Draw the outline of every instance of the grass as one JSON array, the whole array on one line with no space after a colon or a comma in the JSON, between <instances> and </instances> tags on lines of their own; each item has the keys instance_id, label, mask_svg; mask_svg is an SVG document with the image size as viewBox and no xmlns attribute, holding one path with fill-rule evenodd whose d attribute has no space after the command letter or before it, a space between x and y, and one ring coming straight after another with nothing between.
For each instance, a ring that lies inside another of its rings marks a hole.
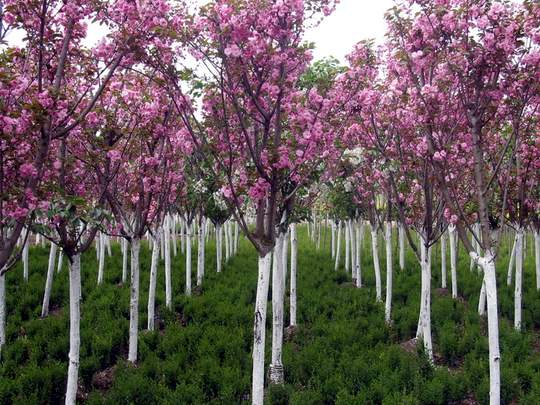
<instances>
[{"instance_id":1,"label":"grass","mask_svg":"<svg viewBox=\"0 0 540 405\"><path fill-rule=\"evenodd\" d=\"M406 258L406 269L395 273L392 326L385 325L383 305L375 302L374 279L367 237L363 249L363 276L366 288L355 289L343 270L334 271L328 248L316 250L301 227L299 235L298 308L298 331L284 344L285 386L267 389L267 402L274 404L428 404L462 403L465 399L487 404L489 387L486 324L476 313L481 277L476 271L470 272L468 260L461 248L457 282L461 297L458 301L434 291L440 286L439 255L434 251L433 268L432 320L435 349L439 356L436 366L431 366L422 352L406 352L399 344L414 337L418 318L420 283L419 266L410 251ZM256 283L256 254L247 241L242 240L239 252L224 268L222 274L215 274L215 253L213 240L207 248L207 269L203 289L189 298L184 296L184 258L180 254L173 259L173 311L165 310L163 263L159 267L156 303L162 326L155 332L145 332L150 253L145 245L141 250L141 283L139 361L135 368L126 364L129 314L129 286L121 286L121 257L119 246L113 246L113 256L106 258L105 282L97 288L97 264L94 250L83 256L83 295L81 333L80 390L87 404L202 404L233 404L249 402L251 366L252 315ZM66 265L55 277L51 299L51 316L39 319L49 250L33 247L30 253L30 280L24 284L21 265L7 276L7 343L0 362L0 403L53 404L63 402L69 345L68 274ZM513 288L505 286L509 245L504 248L498 261L498 275L502 364L502 398L504 403L536 404L540 395L540 360L538 331L540 327L540 295L534 288L534 259L529 243L525 262L523 333L512 330ZM104 387L95 377L105 370L111 375L111 387ZM267 365L269 360L271 333L267 333ZM266 325L271 328L270 308Z\"/></svg>"}]
</instances>

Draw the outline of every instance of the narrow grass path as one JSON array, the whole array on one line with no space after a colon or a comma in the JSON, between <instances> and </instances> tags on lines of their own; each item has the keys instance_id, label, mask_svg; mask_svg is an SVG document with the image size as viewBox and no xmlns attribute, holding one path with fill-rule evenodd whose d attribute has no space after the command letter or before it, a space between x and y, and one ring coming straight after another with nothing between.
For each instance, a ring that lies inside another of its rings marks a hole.
<instances>
[{"instance_id":1,"label":"narrow grass path","mask_svg":"<svg viewBox=\"0 0 540 405\"><path fill-rule=\"evenodd\" d=\"M407 254L405 271L396 270L392 326L385 325L383 305L375 302L374 279L367 239L364 244L362 264L365 288L356 290L343 270L334 271L327 244L318 251L308 239L305 228L300 228L298 280L298 330L288 338L284 347L285 387L267 390L268 404L410 404L487 403L489 388L485 323L476 313L481 276L469 271L469 260L461 252L458 275L461 298L457 302L436 288L441 284L437 252L433 258L432 316L435 350L439 354L434 368L420 352L404 350L401 344L414 336L418 319L420 270L411 253ZM159 267L157 297L158 331L150 333L145 331L150 253L145 245L141 251L141 283L139 363L135 368L126 364L129 308L129 287L121 285L121 255L118 246L113 246L113 257L106 257L105 283L97 288L97 265L93 249L83 257L83 297L81 335L80 399L90 404L237 404L249 401L251 365L252 315L256 283L256 255L249 243L242 239L239 254L226 265L220 275L215 273L215 247L212 240L207 248L206 275L203 288L190 298L184 297L184 258L180 254L173 259L173 311L165 311L163 263ZM8 317L7 344L0 362L0 404L54 404L62 402L65 386L68 346L68 275L66 266L55 277L51 299L51 316L39 319L48 255L48 250L32 247L29 284L23 283L20 265L7 277ZM506 286L507 251L506 247L498 264L501 323L502 375L502 397L505 403L537 404L540 397L540 360L538 332L540 328L540 295L534 290L533 257L529 251L525 263L523 319L526 332L519 334L512 329L513 289ZM270 310L266 327L271 328ZM196 268L196 254L192 265Z\"/></svg>"}]
</instances>

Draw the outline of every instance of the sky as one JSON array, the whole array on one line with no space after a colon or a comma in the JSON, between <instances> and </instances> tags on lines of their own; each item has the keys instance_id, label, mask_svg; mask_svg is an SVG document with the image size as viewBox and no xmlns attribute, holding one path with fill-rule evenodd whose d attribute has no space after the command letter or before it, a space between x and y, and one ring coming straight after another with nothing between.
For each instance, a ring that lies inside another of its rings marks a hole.
<instances>
[{"instance_id":1,"label":"sky","mask_svg":"<svg viewBox=\"0 0 540 405\"><path fill-rule=\"evenodd\" d=\"M377 43L382 44L384 39L385 25L384 15L386 10L393 6L393 0L341 0L333 14L326 18L319 26L312 29L306 34L306 40L315 42L316 46L314 53L314 59L319 59L329 56L333 56L345 63L345 57L352 49L355 44L361 40L371 38L375 39Z\"/></svg>"},{"instance_id":2,"label":"sky","mask_svg":"<svg viewBox=\"0 0 540 405\"><path fill-rule=\"evenodd\" d=\"M314 61L331 55L345 64L345 57L357 42L361 40L372 38L378 43L383 43L385 28L384 12L393 5L393 0L340 0L336 10L319 25L307 31L305 40L315 43ZM85 45L94 45L106 33L101 26L90 26ZM23 42L21 33L11 32L6 39L10 43L19 45ZM208 0L192 0L204 4Z\"/></svg>"}]
</instances>

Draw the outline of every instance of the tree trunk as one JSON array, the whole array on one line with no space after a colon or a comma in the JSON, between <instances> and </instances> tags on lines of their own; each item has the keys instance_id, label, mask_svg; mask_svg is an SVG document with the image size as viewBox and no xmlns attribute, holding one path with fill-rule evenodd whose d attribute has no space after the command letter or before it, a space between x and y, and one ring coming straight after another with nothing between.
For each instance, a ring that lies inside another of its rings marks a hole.
<instances>
[{"instance_id":1,"label":"tree trunk","mask_svg":"<svg viewBox=\"0 0 540 405\"><path fill-rule=\"evenodd\" d=\"M138 332L139 300L139 269L140 240L137 236L131 239L131 279L130 312L129 339L129 346L128 361L135 363L137 360Z\"/></svg>"},{"instance_id":2,"label":"tree trunk","mask_svg":"<svg viewBox=\"0 0 540 405\"><path fill-rule=\"evenodd\" d=\"M350 246L351 268L351 278L354 280L356 277L356 269L357 271L356 259L355 226L355 221L351 220L349 220L348 229L350 241Z\"/></svg>"},{"instance_id":3,"label":"tree trunk","mask_svg":"<svg viewBox=\"0 0 540 405\"><path fill-rule=\"evenodd\" d=\"M101 232L99 232L99 239L98 241L99 245L98 272L97 285L101 285L103 281L104 270L105 250L105 245L104 234Z\"/></svg>"},{"instance_id":4,"label":"tree trunk","mask_svg":"<svg viewBox=\"0 0 540 405\"><path fill-rule=\"evenodd\" d=\"M165 248L164 256L165 284L166 306L169 310L172 309L172 276L171 263L170 246L171 226L172 221L171 217L166 216L161 233L165 237L164 250ZM155 242L157 244L156 249L159 250L159 240L161 239L156 239ZM159 251L156 255L156 261L159 257ZM156 264L157 267L157 261Z\"/></svg>"},{"instance_id":5,"label":"tree trunk","mask_svg":"<svg viewBox=\"0 0 540 405\"><path fill-rule=\"evenodd\" d=\"M444 231L441 235L440 239L441 257L441 288L446 289L447 287L447 279L446 258L446 235Z\"/></svg>"},{"instance_id":6,"label":"tree trunk","mask_svg":"<svg viewBox=\"0 0 540 405\"><path fill-rule=\"evenodd\" d=\"M400 270L404 270L405 264L405 232L404 228L402 224L399 224L398 230L399 248L399 262Z\"/></svg>"},{"instance_id":7,"label":"tree trunk","mask_svg":"<svg viewBox=\"0 0 540 405\"><path fill-rule=\"evenodd\" d=\"M233 255L236 255L238 250L239 242L239 229L238 222L235 221L234 224L234 241L233 245L234 247L233 251Z\"/></svg>"},{"instance_id":8,"label":"tree trunk","mask_svg":"<svg viewBox=\"0 0 540 405\"><path fill-rule=\"evenodd\" d=\"M345 222L344 220L345 227L344 231L345 241L345 271L347 274L350 270L350 237L349 222L347 219Z\"/></svg>"},{"instance_id":9,"label":"tree trunk","mask_svg":"<svg viewBox=\"0 0 540 405\"><path fill-rule=\"evenodd\" d=\"M536 285L537 291L540 291L540 233L539 229L534 231L535 251L535 258L536 280Z\"/></svg>"},{"instance_id":10,"label":"tree trunk","mask_svg":"<svg viewBox=\"0 0 540 405\"><path fill-rule=\"evenodd\" d=\"M290 226L291 248L290 281L290 326L296 326L297 324L296 316L297 312L297 297L296 284L297 262L297 238L296 223L292 223Z\"/></svg>"},{"instance_id":11,"label":"tree trunk","mask_svg":"<svg viewBox=\"0 0 540 405\"><path fill-rule=\"evenodd\" d=\"M484 257L479 258L479 263L483 269L484 275L484 281L486 288L488 319L488 333L489 355L490 379L490 404L500 405L500 362L499 339L498 314L497 301L497 293L495 263L495 258L491 251L487 250ZM478 257L476 253L473 254Z\"/></svg>"},{"instance_id":12,"label":"tree trunk","mask_svg":"<svg viewBox=\"0 0 540 405\"><path fill-rule=\"evenodd\" d=\"M122 237L122 283L125 284L127 280L128 268L128 249L129 251L128 245L128 241Z\"/></svg>"},{"instance_id":13,"label":"tree trunk","mask_svg":"<svg viewBox=\"0 0 540 405\"><path fill-rule=\"evenodd\" d=\"M455 225L449 225L449 233L450 255L451 276L452 292L452 296L454 299L458 297L457 284L457 257L456 246L457 242L455 230Z\"/></svg>"},{"instance_id":14,"label":"tree trunk","mask_svg":"<svg viewBox=\"0 0 540 405\"><path fill-rule=\"evenodd\" d=\"M169 229L168 233L170 241L171 246L172 244L173 250L173 256L176 257L177 255L177 248L176 227L176 222L175 218L171 215L168 215L167 217L169 225Z\"/></svg>"},{"instance_id":15,"label":"tree trunk","mask_svg":"<svg viewBox=\"0 0 540 405\"><path fill-rule=\"evenodd\" d=\"M417 333L417 338L422 339L426 353L431 361L433 361L433 351L431 329L431 312L430 308L431 304L431 270L429 260L428 248L426 247L424 239L421 243L421 300L419 322Z\"/></svg>"},{"instance_id":16,"label":"tree trunk","mask_svg":"<svg viewBox=\"0 0 540 405\"><path fill-rule=\"evenodd\" d=\"M385 321L390 324L391 321L392 292L393 284L393 268L392 245L392 225L390 221L386 221L386 226L385 238L386 252L386 290L385 313Z\"/></svg>"},{"instance_id":17,"label":"tree trunk","mask_svg":"<svg viewBox=\"0 0 540 405\"><path fill-rule=\"evenodd\" d=\"M222 229L221 224L216 224L216 269L217 273L221 273L222 263Z\"/></svg>"},{"instance_id":18,"label":"tree trunk","mask_svg":"<svg viewBox=\"0 0 540 405\"><path fill-rule=\"evenodd\" d=\"M4 345L5 345L6 341L6 317L7 313L6 302L5 279L5 273L0 276L0 356Z\"/></svg>"},{"instance_id":19,"label":"tree trunk","mask_svg":"<svg viewBox=\"0 0 540 405\"><path fill-rule=\"evenodd\" d=\"M271 264L272 253L268 253L258 259L258 277L256 299L254 314L254 333L253 356L252 383L252 405L264 405L264 369L265 349L266 315Z\"/></svg>"},{"instance_id":20,"label":"tree trunk","mask_svg":"<svg viewBox=\"0 0 540 405\"><path fill-rule=\"evenodd\" d=\"M191 284L192 270L192 228L191 224L186 222L186 256L185 275L186 281L185 292L186 296L191 296L191 290L192 282Z\"/></svg>"},{"instance_id":21,"label":"tree trunk","mask_svg":"<svg viewBox=\"0 0 540 405\"><path fill-rule=\"evenodd\" d=\"M78 385L78 375L80 351L80 313L81 291L81 275L80 254L77 254L72 257L69 268L69 283L70 293L69 297L70 319L70 341L68 373L65 401L65 405L75 405Z\"/></svg>"},{"instance_id":22,"label":"tree trunk","mask_svg":"<svg viewBox=\"0 0 540 405\"><path fill-rule=\"evenodd\" d=\"M523 230L520 226L516 232L517 239L516 240L516 250L515 254L516 258L515 294L514 311L514 326L516 330L520 331L522 322L522 288L523 266L523 244L524 234Z\"/></svg>"},{"instance_id":23,"label":"tree trunk","mask_svg":"<svg viewBox=\"0 0 540 405\"><path fill-rule=\"evenodd\" d=\"M198 239L197 262L197 286L201 286L203 281L204 270L205 248L205 238L204 231L205 219L206 218L202 217L200 223L198 235Z\"/></svg>"},{"instance_id":24,"label":"tree trunk","mask_svg":"<svg viewBox=\"0 0 540 405\"><path fill-rule=\"evenodd\" d=\"M507 284L509 287L512 283L512 277L515 260L516 246L518 236L516 232L513 243L509 262L508 266L507 279Z\"/></svg>"},{"instance_id":25,"label":"tree trunk","mask_svg":"<svg viewBox=\"0 0 540 405\"><path fill-rule=\"evenodd\" d=\"M283 278L284 292L286 288L286 282L288 274L288 254L289 234L289 230L287 230L287 232L282 235L282 268Z\"/></svg>"},{"instance_id":26,"label":"tree trunk","mask_svg":"<svg viewBox=\"0 0 540 405\"><path fill-rule=\"evenodd\" d=\"M223 231L225 239L225 263L229 263L228 262L230 258L230 244L228 228L228 222L225 222L223 225Z\"/></svg>"},{"instance_id":27,"label":"tree trunk","mask_svg":"<svg viewBox=\"0 0 540 405\"><path fill-rule=\"evenodd\" d=\"M159 241L161 236L161 232L159 232L153 236L152 241L152 254L151 261L150 276L148 296L148 302L147 311L148 315L147 324L148 330L153 331L155 323L155 296L157 280L157 274L159 254L159 248L160 244Z\"/></svg>"},{"instance_id":28,"label":"tree trunk","mask_svg":"<svg viewBox=\"0 0 540 405\"><path fill-rule=\"evenodd\" d=\"M29 273L29 246L30 242L28 233L30 232L27 227L24 235L25 243L23 247L22 257L23 265L23 277L26 283L27 281L28 283Z\"/></svg>"},{"instance_id":29,"label":"tree trunk","mask_svg":"<svg viewBox=\"0 0 540 405\"><path fill-rule=\"evenodd\" d=\"M335 257L336 251L336 226L334 221L331 221L331 251L332 259L336 258Z\"/></svg>"},{"instance_id":30,"label":"tree trunk","mask_svg":"<svg viewBox=\"0 0 540 405\"><path fill-rule=\"evenodd\" d=\"M336 243L335 260L335 270L337 271L339 267L339 263L341 254L341 236L342 224L341 219L338 223L337 230L337 239Z\"/></svg>"},{"instance_id":31,"label":"tree trunk","mask_svg":"<svg viewBox=\"0 0 540 405\"><path fill-rule=\"evenodd\" d=\"M372 252L373 262L375 275L376 289L376 299L378 302L382 301L382 296L381 277L379 256L378 249L378 245L377 228L371 225L371 230Z\"/></svg>"},{"instance_id":32,"label":"tree trunk","mask_svg":"<svg viewBox=\"0 0 540 405\"><path fill-rule=\"evenodd\" d=\"M41 317L46 317L49 313L49 304L52 287L54 273L56 256L57 245L51 242L50 249L46 282L42 307Z\"/></svg>"},{"instance_id":33,"label":"tree trunk","mask_svg":"<svg viewBox=\"0 0 540 405\"><path fill-rule=\"evenodd\" d=\"M356 287L362 287L362 281L361 254L363 234L363 224L361 220L359 220L356 229L356 247L355 252L356 256L355 260L356 266Z\"/></svg>"},{"instance_id":34,"label":"tree trunk","mask_svg":"<svg viewBox=\"0 0 540 405\"><path fill-rule=\"evenodd\" d=\"M285 234L279 232L276 238L276 244L273 251L272 286L272 314L273 318L272 329L272 350L271 363L269 367L269 380L270 384L283 384L284 380L284 376L282 360L283 332L284 287L283 270L283 244Z\"/></svg>"}]
</instances>

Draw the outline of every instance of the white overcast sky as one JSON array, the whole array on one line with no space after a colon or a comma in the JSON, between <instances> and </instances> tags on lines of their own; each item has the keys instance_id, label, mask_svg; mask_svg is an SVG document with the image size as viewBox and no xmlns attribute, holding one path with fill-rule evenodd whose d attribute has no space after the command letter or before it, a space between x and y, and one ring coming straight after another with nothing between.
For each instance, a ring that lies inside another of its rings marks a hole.
<instances>
[{"instance_id":1,"label":"white overcast sky","mask_svg":"<svg viewBox=\"0 0 540 405\"><path fill-rule=\"evenodd\" d=\"M384 39L385 25L384 14L393 4L393 0L341 0L334 13L324 19L321 24L314 28L308 29L305 40L315 43L314 60L329 56L334 56L344 64L346 56L357 42L364 39L374 38L377 43L382 43ZM104 34L103 28L96 26L89 26L89 35L86 41L88 45L96 43ZM10 42L20 45L22 41L22 33L11 32L6 39ZM200 4L209 0L191 0Z\"/></svg>"},{"instance_id":2,"label":"white overcast sky","mask_svg":"<svg viewBox=\"0 0 540 405\"><path fill-rule=\"evenodd\" d=\"M382 43L384 39L384 35L386 26L384 18L385 11L393 6L393 0L340 0L336 10L317 27L308 31L306 39L315 43L316 47L313 58L318 59L329 56L333 56L344 63L345 59L344 56L348 54L356 43L364 39L374 38L377 43Z\"/></svg>"}]
</instances>

